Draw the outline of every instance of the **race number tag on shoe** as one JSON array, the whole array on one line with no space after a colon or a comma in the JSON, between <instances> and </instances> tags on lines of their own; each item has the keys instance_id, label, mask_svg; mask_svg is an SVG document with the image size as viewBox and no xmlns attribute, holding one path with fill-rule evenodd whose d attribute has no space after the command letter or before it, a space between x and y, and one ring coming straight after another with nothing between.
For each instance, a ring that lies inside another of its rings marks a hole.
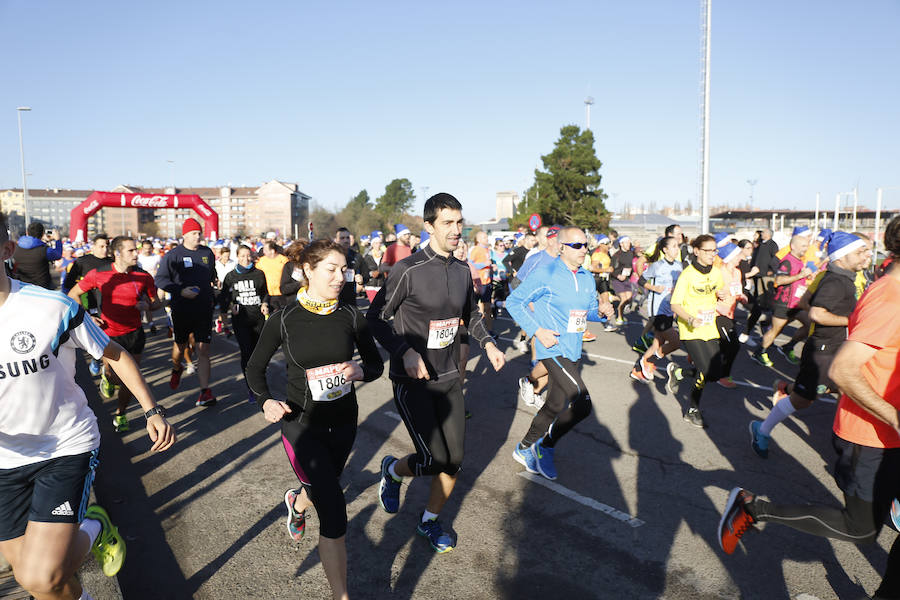
<instances>
[{"instance_id":1,"label":"race number tag on shoe","mask_svg":"<svg viewBox=\"0 0 900 600\"><path fill-rule=\"evenodd\" d=\"M307 369L306 373L308 385L314 401L332 401L341 397L349 393L351 389L352 383L346 380L340 369L340 363Z\"/></svg>"},{"instance_id":2,"label":"race number tag on shoe","mask_svg":"<svg viewBox=\"0 0 900 600\"><path fill-rule=\"evenodd\" d=\"M446 347L453 343L457 332L460 321L458 317L442 320L432 320L429 324L429 332L427 344L427 348L432 349L441 349Z\"/></svg>"},{"instance_id":3,"label":"race number tag on shoe","mask_svg":"<svg viewBox=\"0 0 900 600\"><path fill-rule=\"evenodd\" d=\"M586 331L587 323L587 310L570 310L567 328L567 333L582 333Z\"/></svg>"}]
</instances>

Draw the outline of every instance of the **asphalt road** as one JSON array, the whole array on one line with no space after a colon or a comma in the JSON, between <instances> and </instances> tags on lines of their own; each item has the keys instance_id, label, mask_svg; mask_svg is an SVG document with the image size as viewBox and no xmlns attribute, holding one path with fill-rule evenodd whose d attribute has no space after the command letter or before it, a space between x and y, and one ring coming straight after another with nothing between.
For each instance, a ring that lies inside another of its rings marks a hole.
<instances>
[{"instance_id":1,"label":"asphalt road","mask_svg":"<svg viewBox=\"0 0 900 600\"><path fill-rule=\"evenodd\" d=\"M350 520L347 536L351 598L661 598L697 600L719 598L861 598L877 586L896 532L885 527L875 545L863 548L804 535L776 525L745 535L744 547L730 557L721 551L714 536L729 489L737 484L781 502L837 504L841 495L831 476L830 428L835 405L821 401L776 429L769 460L758 459L749 448L748 421L768 414L771 380L797 370L779 357L773 370L756 365L742 350L733 375L744 385L730 391L713 384L704 394L703 409L710 428L700 431L681 420L690 385L686 381L676 395L666 394L662 378L650 387L627 378L636 355L629 349L641 326L633 315L625 336L590 326L599 339L585 346L583 377L592 395L594 412L557 446L557 482L528 476L510 453L527 429L534 410L517 404L516 381L528 368L528 360L502 340L509 363L496 375L477 351L471 360L466 396L473 417L468 423L466 457L456 490L440 518L459 539L455 552L436 556L414 530L427 496L427 481L404 484L399 514L387 515L376 504L379 464L384 454L406 455L413 447L396 413L387 378L359 386L360 422L356 445L342 477ZM178 428L179 442L167 453L151 454L137 404L131 409L132 432L116 435L109 424L114 401L101 403L85 367L77 373L104 425L96 492L128 542L128 559L117 580L125 599L330 598L316 548L318 522L310 510L306 539L294 544L285 528L284 490L297 484L279 441L278 427L266 423L255 406L248 403L235 342L214 335L212 381L218 405L196 409L197 376L186 376L176 394L168 389L170 342L162 333L149 339L142 370ZM273 362L268 373L274 389L284 390L284 362ZM503 338L511 338L513 323L502 319L496 326Z\"/></svg>"}]
</instances>

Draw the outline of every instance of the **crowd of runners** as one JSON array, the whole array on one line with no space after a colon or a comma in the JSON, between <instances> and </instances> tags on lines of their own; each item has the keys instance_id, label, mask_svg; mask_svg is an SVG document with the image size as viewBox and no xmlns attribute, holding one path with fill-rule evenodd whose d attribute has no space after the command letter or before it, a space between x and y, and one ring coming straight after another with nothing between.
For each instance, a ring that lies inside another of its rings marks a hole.
<instances>
[{"instance_id":1,"label":"crowd of runners","mask_svg":"<svg viewBox=\"0 0 900 600\"><path fill-rule=\"evenodd\" d=\"M770 415L745 427L753 453L763 461L777 445L777 425L826 394L838 398L832 438L838 455L834 476L845 497L844 507L786 506L770 502L743 488L732 489L718 527L718 544L729 555L754 523L770 520L806 532L859 544L873 541L892 513L900 526L900 362L900 319L900 270L890 268L893 255L900 255L900 217L889 224L883 240L890 258L874 266L871 240L861 233L797 228L782 249L765 229L749 240L722 233L686 239L675 224L645 250L627 236L552 225L495 239L479 231L469 246L463 238L463 207L455 197L441 192L425 201L423 230L417 235L403 225L359 235L340 227L329 240L285 240L273 234L260 238L204 241L201 223L186 219L179 242L96 235L88 244L68 244L37 226L14 243L0 214L0 323L0 366L0 548L22 586L37 598L91 598L74 576L90 549L107 575L115 575L125 559L125 543L101 507L87 504L101 438L96 419L74 377L77 348L87 354L102 397L117 399L112 421L116 432L129 432L128 407L135 400L141 405L155 452L171 448L177 436L139 370L147 334L172 338L170 389L177 390L185 374L197 375L196 407L210 407L218 401L210 382L210 348L214 331L237 340L248 400L257 404L267 422L280 425L281 441L299 485L284 492L287 529L293 541L304 538L307 510L314 509L319 519L319 553L334 598L347 598L347 509L339 479L355 442L359 409L354 382L378 380L386 369L379 347L387 354L395 405L411 439L410 454L383 457L376 501L385 512L397 513L404 478L430 477L430 493L415 526L437 554L450 551L458 544L439 521L463 463L467 411L463 391L470 346L477 345L495 371L507 364L493 321L505 310L518 326L512 346L532 359L528 372L517 375L518 389L509 391L535 413L526 432L506 453L530 472L554 481L558 476L553 453L564 436L592 413L594 403L581 375L582 344L598 340L586 323L602 322L604 334L625 334L626 321L645 313L643 331L629 340L637 354L633 368L621 375L645 386L664 374L666 391L677 396L686 377L683 420L696 428L724 426L704 419L700 400L712 385L733 389L732 367L744 358L771 367L776 359L798 367L793 381L775 380ZM900 542L895 539L877 598L900 598ZM287 397L277 398L265 377L279 348L286 358ZM775 342L791 323L797 326L787 343ZM58 271L60 292L54 290L52 271ZM155 326L160 311L165 311L165 326Z\"/></svg>"}]
</instances>

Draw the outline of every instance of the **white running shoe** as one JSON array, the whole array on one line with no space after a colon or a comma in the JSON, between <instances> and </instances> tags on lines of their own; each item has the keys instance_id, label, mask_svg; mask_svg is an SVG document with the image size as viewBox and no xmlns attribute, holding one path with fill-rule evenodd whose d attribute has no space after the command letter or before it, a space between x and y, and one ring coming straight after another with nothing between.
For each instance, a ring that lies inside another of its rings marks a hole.
<instances>
[{"instance_id":1,"label":"white running shoe","mask_svg":"<svg viewBox=\"0 0 900 600\"><path fill-rule=\"evenodd\" d=\"M743 344L747 343L749 336L745 333L741 333L738 338L739 342Z\"/></svg>"},{"instance_id":2,"label":"white running shoe","mask_svg":"<svg viewBox=\"0 0 900 600\"><path fill-rule=\"evenodd\" d=\"M528 406L535 406L535 395L533 386L527 377L521 377L518 382L519 386L519 399Z\"/></svg>"},{"instance_id":3,"label":"white running shoe","mask_svg":"<svg viewBox=\"0 0 900 600\"><path fill-rule=\"evenodd\" d=\"M528 346L525 340L520 339L516 339L513 343L513 347L520 352L527 353L529 350Z\"/></svg>"},{"instance_id":4,"label":"white running shoe","mask_svg":"<svg viewBox=\"0 0 900 600\"><path fill-rule=\"evenodd\" d=\"M538 412L541 409L545 403L546 397L546 392L534 394L534 403L533 405Z\"/></svg>"},{"instance_id":5,"label":"white running shoe","mask_svg":"<svg viewBox=\"0 0 900 600\"><path fill-rule=\"evenodd\" d=\"M195 373L196 369L193 363L194 362L187 362L185 368L185 374L189 375Z\"/></svg>"}]
</instances>

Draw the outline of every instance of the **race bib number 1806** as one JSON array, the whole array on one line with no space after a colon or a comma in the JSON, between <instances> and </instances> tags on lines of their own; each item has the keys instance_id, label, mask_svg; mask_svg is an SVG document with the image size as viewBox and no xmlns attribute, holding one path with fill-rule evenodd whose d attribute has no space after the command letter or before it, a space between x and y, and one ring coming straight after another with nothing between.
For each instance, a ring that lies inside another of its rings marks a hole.
<instances>
[{"instance_id":1,"label":"race bib number 1806","mask_svg":"<svg viewBox=\"0 0 900 600\"><path fill-rule=\"evenodd\" d=\"M446 347L453 343L459 326L459 318L455 317L450 319L440 320L432 320L429 324L429 331L427 343L427 348L432 349L441 349Z\"/></svg>"},{"instance_id":2,"label":"race bib number 1806","mask_svg":"<svg viewBox=\"0 0 900 600\"><path fill-rule=\"evenodd\" d=\"M306 373L308 385L314 401L332 401L341 397L349 393L351 389L352 383L346 380L340 369L340 364L333 364L307 369Z\"/></svg>"}]
</instances>

